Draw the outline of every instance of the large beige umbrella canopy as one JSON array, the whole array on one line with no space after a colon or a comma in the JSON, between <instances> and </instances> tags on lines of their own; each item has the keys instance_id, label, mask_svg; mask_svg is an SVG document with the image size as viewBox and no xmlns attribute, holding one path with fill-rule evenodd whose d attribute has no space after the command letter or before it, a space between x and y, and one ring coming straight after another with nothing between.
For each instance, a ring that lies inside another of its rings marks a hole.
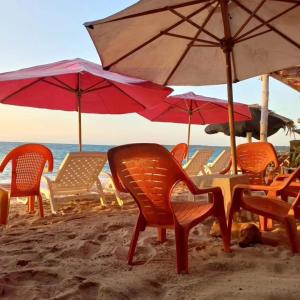
<instances>
[{"instance_id":1,"label":"large beige umbrella canopy","mask_svg":"<svg viewBox=\"0 0 300 300\"><path fill-rule=\"evenodd\" d=\"M105 19L85 24L99 53L104 68L121 73L153 81L157 83L171 85L203 85L227 83L228 87L229 115L233 164L236 169L236 162L234 128L232 82L241 80L299 64L300 58L300 1L296 0L190 0L143 0L130 7L112 16Z\"/></svg>"}]
</instances>

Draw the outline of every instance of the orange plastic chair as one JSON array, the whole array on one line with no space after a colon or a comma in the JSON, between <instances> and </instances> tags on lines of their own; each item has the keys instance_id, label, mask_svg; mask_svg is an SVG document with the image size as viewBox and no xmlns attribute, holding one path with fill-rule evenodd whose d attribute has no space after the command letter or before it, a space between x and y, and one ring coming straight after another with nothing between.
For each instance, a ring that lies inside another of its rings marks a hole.
<instances>
[{"instance_id":1,"label":"orange plastic chair","mask_svg":"<svg viewBox=\"0 0 300 300\"><path fill-rule=\"evenodd\" d=\"M188 145L184 143L179 143L181 144L177 144L170 152L172 155L181 166L183 161L187 156L188 150Z\"/></svg>"},{"instance_id":2,"label":"orange plastic chair","mask_svg":"<svg viewBox=\"0 0 300 300\"><path fill-rule=\"evenodd\" d=\"M288 177L280 181L275 181L271 186L259 185L237 185L234 190L234 194L228 218L228 228L230 232L231 229L234 213L241 208L252 212L264 217L280 222L285 226L291 247L293 252L300 252L300 247L295 218L300 218L300 186L299 182L300 176L300 167ZM297 186L298 193L297 194L294 201L290 203L283 201L279 196L292 186L294 191ZM244 190L267 191L267 196L251 196L244 194Z\"/></svg>"},{"instance_id":3,"label":"orange plastic chair","mask_svg":"<svg viewBox=\"0 0 300 300\"><path fill-rule=\"evenodd\" d=\"M53 156L50 150L45 146L37 144L26 144L18 147L11 151L4 159L0 166L0 172L3 172L5 168L10 161L12 162L12 170L11 183L9 186L3 185L3 188L9 191L9 197L1 199L0 210L0 224L7 224L9 209L9 198L12 197L28 197L28 211L33 213L34 209L35 196L38 198L40 216L44 218L44 213L42 199L40 192L40 181L46 163L48 163L48 171L53 171Z\"/></svg>"},{"instance_id":4,"label":"orange plastic chair","mask_svg":"<svg viewBox=\"0 0 300 300\"><path fill-rule=\"evenodd\" d=\"M198 189L188 177L180 166L174 160L169 152L162 146L155 144L132 144L113 148L108 151L108 159L114 181L117 188L123 192L129 192L137 203L140 212L132 239L128 255L128 264L132 264L136 246L140 232L145 230L146 226L158 228L158 239L163 243L166 239L166 229L175 229L177 261L177 273L188 273L188 237L190 229L205 219L210 216L215 216L219 221L223 238L224 248L226 252L230 251L229 244L229 237L226 224L226 220L222 193L220 188L216 187L202 189ZM181 202L171 203L171 193L174 186L181 181L185 183L191 192L195 195L212 193L213 203Z\"/></svg>"},{"instance_id":5,"label":"orange plastic chair","mask_svg":"<svg viewBox=\"0 0 300 300\"><path fill-rule=\"evenodd\" d=\"M236 149L237 157L237 163L239 171L240 172L248 175L250 184L259 185L264 185L269 184L273 181L274 173L279 169L279 163L276 151L272 144L265 142L259 142L255 143L247 143L238 145ZM270 164L273 164L273 168L272 172L269 172L267 180L266 181L267 173L267 169ZM221 174L226 174L230 170L231 166L231 160L229 166L222 171Z\"/></svg>"}]
</instances>

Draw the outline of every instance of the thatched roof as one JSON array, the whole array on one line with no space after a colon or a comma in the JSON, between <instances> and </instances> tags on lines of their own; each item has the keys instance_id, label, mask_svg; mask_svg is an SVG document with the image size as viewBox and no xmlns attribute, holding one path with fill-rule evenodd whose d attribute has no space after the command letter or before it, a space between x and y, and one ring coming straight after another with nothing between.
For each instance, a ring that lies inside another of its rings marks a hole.
<instances>
[{"instance_id":1,"label":"thatched roof","mask_svg":"<svg viewBox=\"0 0 300 300\"><path fill-rule=\"evenodd\" d=\"M274 72L270 74L272 77L286 84L292 88L300 92L300 65L293 67L283 70Z\"/></svg>"},{"instance_id":2,"label":"thatched roof","mask_svg":"<svg viewBox=\"0 0 300 300\"><path fill-rule=\"evenodd\" d=\"M251 112L252 116L252 120L243 122L236 122L235 126L236 136L242 137L246 137L247 132L252 132L252 135L254 138L259 140L260 136L260 129L261 107L255 103L254 105L249 105ZM276 133L281 128L290 132L295 128L294 122L290 119L283 116L277 114L269 110L268 121L268 131L267 135L270 136ZM215 125L209 125L205 128L205 132L209 134L213 134L215 133L222 132L227 135L230 135L229 126L228 124L219 124Z\"/></svg>"}]
</instances>

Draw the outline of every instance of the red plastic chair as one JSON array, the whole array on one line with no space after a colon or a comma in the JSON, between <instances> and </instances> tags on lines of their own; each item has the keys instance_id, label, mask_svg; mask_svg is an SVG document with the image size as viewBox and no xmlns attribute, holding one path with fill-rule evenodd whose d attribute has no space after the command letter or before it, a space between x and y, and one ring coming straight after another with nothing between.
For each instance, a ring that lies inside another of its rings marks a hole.
<instances>
[{"instance_id":1,"label":"red plastic chair","mask_svg":"<svg viewBox=\"0 0 300 300\"><path fill-rule=\"evenodd\" d=\"M183 143L179 143L181 144L177 144L170 152L172 155L181 166L183 161L187 156L188 150L188 148L187 144Z\"/></svg>"},{"instance_id":2,"label":"red plastic chair","mask_svg":"<svg viewBox=\"0 0 300 300\"><path fill-rule=\"evenodd\" d=\"M266 218L269 218L277 221L281 223L285 226L290 243L293 252L300 252L300 247L295 218L300 218L300 186L299 182L300 178L300 167L288 177L279 181L275 181L271 186L259 185L237 185L234 190L234 194L233 199L229 213L228 222L228 228L230 232L231 229L234 213L241 208L250 211ZM297 189L297 194L294 194L295 200L291 203L285 202L280 198L281 194L285 192L291 188L293 188L294 193ZM264 191L267 192L267 196L251 196L244 194L244 190Z\"/></svg>"},{"instance_id":3,"label":"red plastic chair","mask_svg":"<svg viewBox=\"0 0 300 300\"><path fill-rule=\"evenodd\" d=\"M114 181L117 188L123 192L129 192L135 200L138 206L140 211L131 243L128 255L128 264L132 264L134 254L140 232L145 230L146 226L158 228L159 241L164 242L166 239L166 229L174 229L176 238L177 268L178 273L188 273L188 237L190 229L205 219L210 216L215 216L219 221L223 238L224 248L226 252L230 251L229 244L229 237L226 224L226 220L222 193L220 188L216 187L203 189L198 189L189 178L178 164L174 160L169 152L162 146L155 144L132 144L113 148L108 151L108 159ZM173 187L180 181L184 182L194 195L212 193L213 202L204 204L195 202L178 202L172 203L170 198Z\"/></svg>"},{"instance_id":4,"label":"red plastic chair","mask_svg":"<svg viewBox=\"0 0 300 300\"><path fill-rule=\"evenodd\" d=\"M53 156L51 151L45 146L37 144L25 144L14 149L6 156L0 166L0 172L3 172L5 168L10 161L12 162L12 173L10 186L4 185L2 188L9 190L9 197L7 198L1 199L0 214L0 224L7 224L9 208L9 199L10 197L28 197L28 212L34 212L34 205L35 197L38 198L40 217L44 217L44 213L42 199L40 192L40 180L46 163L48 163L48 171L53 171Z\"/></svg>"}]
</instances>

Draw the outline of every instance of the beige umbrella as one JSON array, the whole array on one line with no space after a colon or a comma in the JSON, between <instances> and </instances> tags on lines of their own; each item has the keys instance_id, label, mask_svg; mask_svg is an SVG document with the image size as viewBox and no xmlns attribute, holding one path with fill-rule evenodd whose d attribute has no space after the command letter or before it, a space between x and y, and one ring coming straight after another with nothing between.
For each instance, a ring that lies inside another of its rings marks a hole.
<instances>
[{"instance_id":1,"label":"beige umbrella","mask_svg":"<svg viewBox=\"0 0 300 300\"><path fill-rule=\"evenodd\" d=\"M300 1L296 0L168 0L155 1L143 0L130 7L112 16L102 20L86 23L85 25L99 53L104 68L121 73L147 79L161 84L172 85L202 85L227 83L232 153L234 170L236 172L236 159L233 108L233 100L232 83L241 80L299 64L300 58Z\"/></svg>"}]
</instances>

